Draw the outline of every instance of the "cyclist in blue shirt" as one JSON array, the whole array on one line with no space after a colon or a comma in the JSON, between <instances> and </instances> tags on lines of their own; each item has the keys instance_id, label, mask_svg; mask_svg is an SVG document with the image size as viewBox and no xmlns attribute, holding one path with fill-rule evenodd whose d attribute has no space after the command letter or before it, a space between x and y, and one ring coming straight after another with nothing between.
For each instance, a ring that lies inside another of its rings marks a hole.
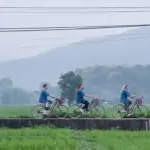
<instances>
[{"instance_id":1,"label":"cyclist in blue shirt","mask_svg":"<svg viewBox=\"0 0 150 150\"><path fill-rule=\"evenodd\" d=\"M46 117L48 117L48 112L49 106L52 102L53 101L49 100L50 96L51 98L55 98L53 97L47 92L48 88L48 86L49 85L45 84L43 85L43 89L40 94L39 101L40 103L44 105L44 110L43 115L44 119Z\"/></svg>"},{"instance_id":2,"label":"cyclist in blue shirt","mask_svg":"<svg viewBox=\"0 0 150 150\"><path fill-rule=\"evenodd\" d=\"M84 97L90 98L94 98L90 96L84 94L83 89L84 91L84 87L81 83L77 88L77 98L76 102L77 104L81 104L81 103L85 105L82 107L83 108L79 110L83 113L84 113L84 109L85 109L87 113L88 110L89 102L83 98L86 98Z\"/></svg>"},{"instance_id":3,"label":"cyclist in blue shirt","mask_svg":"<svg viewBox=\"0 0 150 150\"><path fill-rule=\"evenodd\" d=\"M124 108L127 113L128 116L132 114L129 114L129 107L132 103L132 101L127 98L135 98L136 96L132 94L128 91L128 85L124 85L121 91L120 98L120 102L124 103Z\"/></svg>"}]
</instances>

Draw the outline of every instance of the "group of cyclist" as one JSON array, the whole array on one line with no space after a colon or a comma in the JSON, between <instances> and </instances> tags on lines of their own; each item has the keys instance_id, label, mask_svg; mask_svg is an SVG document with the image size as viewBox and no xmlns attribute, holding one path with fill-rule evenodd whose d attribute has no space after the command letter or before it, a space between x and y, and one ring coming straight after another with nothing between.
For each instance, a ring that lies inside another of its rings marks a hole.
<instances>
[{"instance_id":1,"label":"group of cyclist","mask_svg":"<svg viewBox=\"0 0 150 150\"><path fill-rule=\"evenodd\" d=\"M87 95L84 93L84 88L83 84L79 84L77 87L76 92L76 103L79 104L84 104L84 106L80 109L81 113L85 113L89 111L88 110L89 102L85 99L88 98L93 99L94 97ZM49 106L52 102L52 98L56 98L52 96L51 96L48 91L48 84L44 84L43 87L43 88L40 94L39 101L41 103L44 105L43 117L45 118L49 116L48 115ZM132 114L129 114L129 107L132 103L132 101L128 99L131 98L136 98L136 96L130 93L128 87L128 85L124 85L121 91L120 96L120 102L124 104L124 110L127 114L129 116Z\"/></svg>"}]
</instances>

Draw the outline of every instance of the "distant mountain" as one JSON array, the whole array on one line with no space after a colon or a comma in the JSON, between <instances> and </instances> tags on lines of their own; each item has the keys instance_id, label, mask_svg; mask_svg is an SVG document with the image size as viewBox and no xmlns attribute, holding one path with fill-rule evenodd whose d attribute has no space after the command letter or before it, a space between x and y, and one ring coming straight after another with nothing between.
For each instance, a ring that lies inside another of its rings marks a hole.
<instances>
[{"instance_id":1,"label":"distant mountain","mask_svg":"<svg viewBox=\"0 0 150 150\"><path fill-rule=\"evenodd\" d=\"M150 28L141 28L133 30L129 32L118 35L101 38L94 39L73 44L66 47L58 48L54 50L41 55L30 58L15 60L3 63L0 63L0 78L5 76L6 77L10 77L14 82L14 84L27 88L33 88L38 85L43 81L49 80L52 84L57 81L60 74L66 72L70 70L74 70L77 68L82 68L95 65L105 65L126 64L130 65L139 64L150 64Z\"/></svg>"}]
</instances>

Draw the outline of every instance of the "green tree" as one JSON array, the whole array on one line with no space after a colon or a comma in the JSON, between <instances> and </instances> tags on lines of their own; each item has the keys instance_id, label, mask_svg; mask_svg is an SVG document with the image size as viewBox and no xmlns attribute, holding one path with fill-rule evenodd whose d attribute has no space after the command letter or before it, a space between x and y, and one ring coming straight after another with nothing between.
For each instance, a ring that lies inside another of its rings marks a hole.
<instances>
[{"instance_id":1,"label":"green tree","mask_svg":"<svg viewBox=\"0 0 150 150\"><path fill-rule=\"evenodd\" d=\"M61 76L59 81L58 84L61 90L61 95L63 99L68 99L68 103L71 104L72 100L73 101L75 97L75 90L77 86L78 85L82 83L82 77L79 75L77 75L73 72L71 71L62 75Z\"/></svg>"},{"instance_id":2,"label":"green tree","mask_svg":"<svg viewBox=\"0 0 150 150\"><path fill-rule=\"evenodd\" d=\"M13 85L13 83L11 79L7 78L2 78L0 81L0 89L2 89L11 88Z\"/></svg>"}]
</instances>

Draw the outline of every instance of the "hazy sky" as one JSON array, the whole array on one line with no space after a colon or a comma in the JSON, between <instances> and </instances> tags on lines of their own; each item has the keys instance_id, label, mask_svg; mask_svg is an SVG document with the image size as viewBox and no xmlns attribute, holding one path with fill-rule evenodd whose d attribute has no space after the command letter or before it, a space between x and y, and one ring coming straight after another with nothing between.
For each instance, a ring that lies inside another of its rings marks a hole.
<instances>
[{"instance_id":1,"label":"hazy sky","mask_svg":"<svg viewBox=\"0 0 150 150\"><path fill-rule=\"evenodd\" d=\"M57 46L62 46L65 44L67 44L90 38L104 36L102 35L117 34L127 30L119 29L112 29L110 30L100 30L78 31L66 31L44 32L39 32L17 33L0 33L0 61L2 61L19 58L33 56L38 54L49 50ZM116 13L118 14L113 13L81 14L21 14L8 14L0 13L0 27L25 27L30 26L28 27L43 26L66 26L89 25L102 25L125 24L138 24L150 23L150 19L149 17L150 13ZM125 1L119 0L23 0L0 0L0 6L60 6L118 6L150 6L150 0L123 0ZM0 12L7 11L0 9ZM7 10L12 12L13 10ZM19 10L14 10L15 12Z\"/></svg>"}]
</instances>

